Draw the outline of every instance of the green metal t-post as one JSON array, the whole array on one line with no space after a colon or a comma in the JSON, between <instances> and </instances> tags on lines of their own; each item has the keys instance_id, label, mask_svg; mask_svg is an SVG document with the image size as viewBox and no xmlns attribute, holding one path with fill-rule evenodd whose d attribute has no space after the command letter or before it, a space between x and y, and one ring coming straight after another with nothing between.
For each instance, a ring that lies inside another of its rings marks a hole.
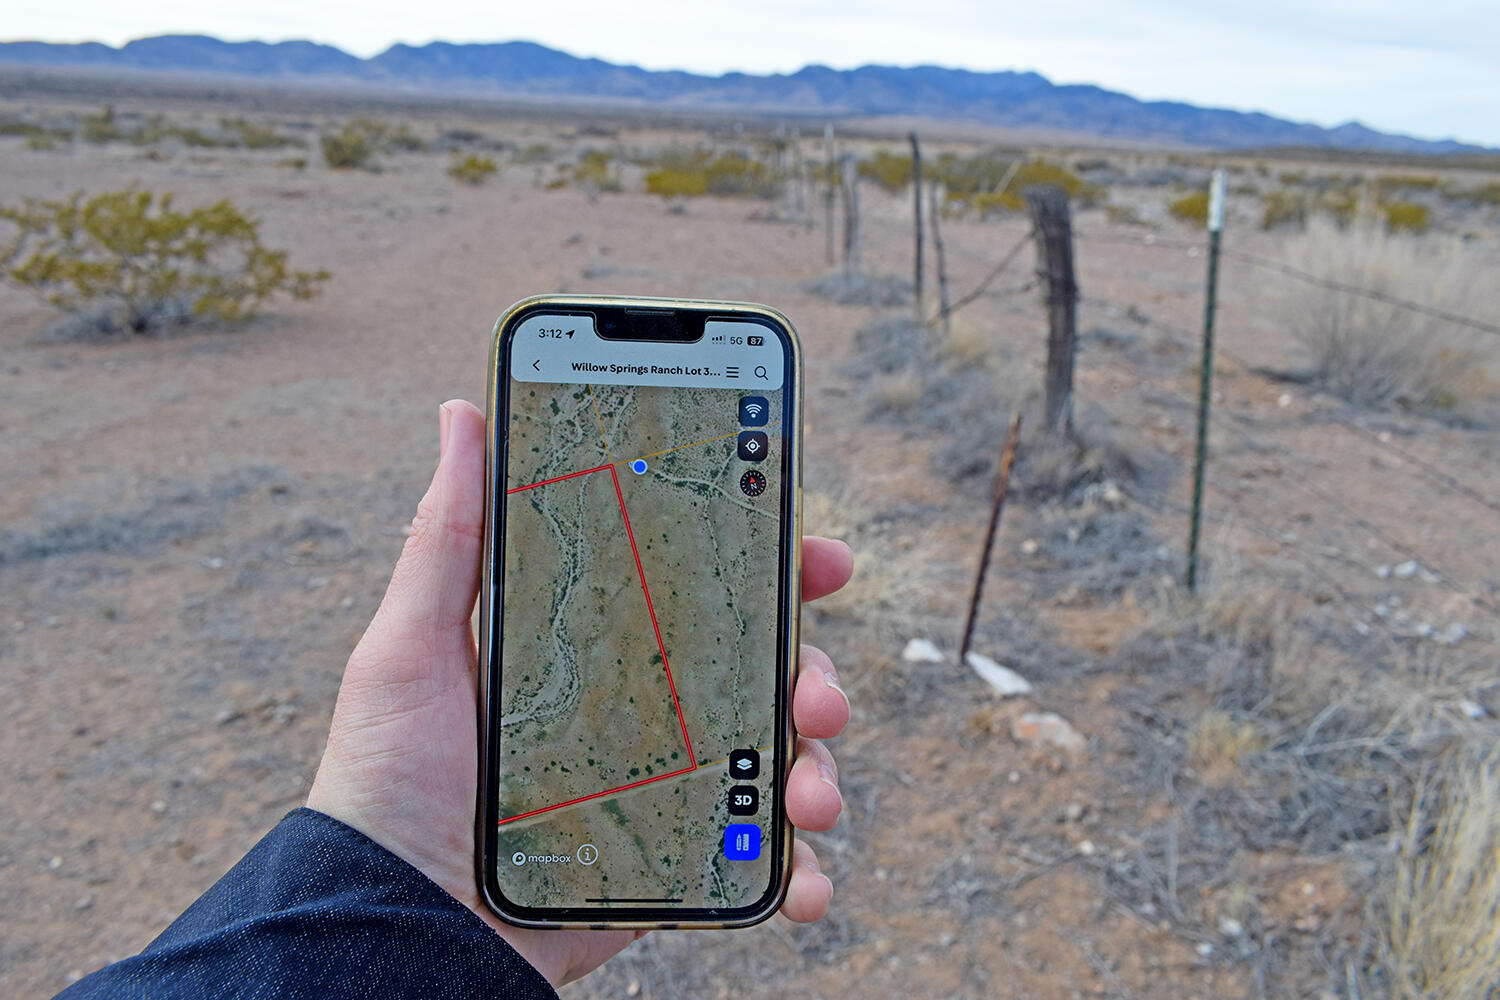
<instances>
[{"instance_id":1,"label":"green metal t-post","mask_svg":"<svg viewBox=\"0 0 1500 1000\"><path fill-rule=\"evenodd\" d=\"M1215 170L1212 177L1207 218L1209 234L1209 251L1203 343L1200 375L1190 532L1188 541L1186 583L1189 592L1195 592L1197 583L1198 555L1207 446L1213 363L1213 337L1216 302L1216 291L1223 213L1225 176L1223 170Z\"/></svg>"}]
</instances>

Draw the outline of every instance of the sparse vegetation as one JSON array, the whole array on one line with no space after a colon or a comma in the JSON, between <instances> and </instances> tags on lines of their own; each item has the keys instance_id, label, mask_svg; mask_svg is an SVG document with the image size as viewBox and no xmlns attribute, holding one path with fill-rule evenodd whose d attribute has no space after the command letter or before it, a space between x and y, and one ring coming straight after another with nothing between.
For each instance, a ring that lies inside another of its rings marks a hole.
<instances>
[{"instance_id":1,"label":"sparse vegetation","mask_svg":"<svg viewBox=\"0 0 1500 1000\"><path fill-rule=\"evenodd\" d=\"M1384 215L1386 228L1389 232L1396 233L1404 232L1421 234L1429 229L1429 211L1425 205L1409 202L1392 202L1383 204L1381 208Z\"/></svg>"},{"instance_id":2,"label":"sparse vegetation","mask_svg":"<svg viewBox=\"0 0 1500 1000\"><path fill-rule=\"evenodd\" d=\"M300 139L281 134L271 127L253 122L241 117L223 118L221 124L225 131L234 138L234 144L251 150L279 149L305 146Z\"/></svg>"},{"instance_id":3,"label":"sparse vegetation","mask_svg":"<svg viewBox=\"0 0 1500 1000\"><path fill-rule=\"evenodd\" d=\"M470 153L471 154L454 154L447 171L448 175L461 183L477 186L482 184L498 171L498 167L494 160L489 157Z\"/></svg>"},{"instance_id":4,"label":"sparse vegetation","mask_svg":"<svg viewBox=\"0 0 1500 1000\"><path fill-rule=\"evenodd\" d=\"M613 165L614 157L612 152L597 150L585 150L572 170L573 182L591 192L620 192L624 187L617 172Z\"/></svg>"},{"instance_id":5,"label":"sparse vegetation","mask_svg":"<svg viewBox=\"0 0 1500 1000\"><path fill-rule=\"evenodd\" d=\"M1168 210L1171 215L1178 219L1200 227L1206 225L1209 199L1208 192L1198 191L1186 195L1170 203Z\"/></svg>"},{"instance_id":6,"label":"sparse vegetation","mask_svg":"<svg viewBox=\"0 0 1500 1000\"><path fill-rule=\"evenodd\" d=\"M950 153L936 157L930 169L932 177L944 183L948 212L973 212L982 218L1004 211L1023 211L1025 206L1024 195L1028 188L1041 185L1054 185L1064 188L1073 200L1088 204L1102 200L1106 194L1103 188L1089 183L1059 164L1043 159L1018 162L989 155L961 158Z\"/></svg>"},{"instance_id":7,"label":"sparse vegetation","mask_svg":"<svg viewBox=\"0 0 1500 1000\"><path fill-rule=\"evenodd\" d=\"M175 209L172 196L128 189L86 197L81 192L64 201L27 201L16 207L0 207L0 217L14 229L13 237L0 250L0 264L8 281L37 293L55 307L76 314L86 314L92 327L102 332L144 333L195 320L212 320L233 324L249 319L266 299L279 293L302 299L315 295L328 272L290 271L286 252L267 248L260 241L258 224L226 200L184 212Z\"/></svg>"},{"instance_id":8,"label":"sparse vegetation","mask_svg":"<svg viewBox=\"0 0 1500 1000\"><path fill-rule=\"evenodd\" d=\"M346 124L336 133L323 135L319 141L326 164L335 169L371 169L375 150L375 137L363 123L351 122Z\"/></svg>"},{"instance_id":9,"label":"sparse vegetation","mask_svg":"<svg viewBox=\"0 0 1500 1000\"><path fill-rule=\"evenodd\" d=\"M1391 878L1374 907L1386 940L1378 958L1395 1000L1426 1000L1430 998L1477 998L1493 996L1500 962L1500 842L1500 752L1460 744L1416 790L1399 840L1400 852Z\"/></svg>"},{"instance_id":10,"label":"sparse vegetation","mask_svg":"<svg viewBox=\"0 0 1500 1000\"><path fill-rule=\"evenodd\" d=\"M1308 216L1308 197L1303 194L1281 190L1265 193L1262 198L1263 211L1261 225L1262 230L1272 230L1287 227L1301 227L1306 225Z\"/></svg>"},{"instance_id":11,"label":"sparse vegetation","mask_svg":"<svg viewBox=\"0 0 1500 1000\"><path fill-rule=\"evenodd\" d=\"M889 192L896 193L906 189L913 181L913 164L911 156L894 154L882 150L876 152L871 159L861 161L857 167L859 176L868 178Z\"/></svg>"},{"instance_id":12,"label":"sparse vegetation","mask_svg":"<svg viewBox=\"0 0 1500 1000\"><path fill-rule=\"evenodd\" d=\"M1486 390L1485 369L1490 357L1475 340L1441 320L1352 294L1300 285L1287 285L1283 301L1285 321L1310 354L1316 378L1332 392L1356 404L1376 407L1397 404L1415 408L1451 410ZM1462 314L1480 312L1475 295L1485 285L1470 259L1445 241L1416 241L1365 230L1343 234L1329 226L1314 225L1292 249L1291 259L1299 267L1354 286L1432 303Z\"/></svg>"},{"instance_id":13,"label":"sparse vegetation","mask_svg":"<svg viewBox=\"0 0 1500 1000\"><path fill-rule=\"evenodd\" d=\"M705 149L685 150L672 149L666 152L657 161L660 165L646 174L645 184L647 192L670 198L694 197L704 195L735 196L767 198L776 197L780 181L772 167L762 160L754 159L739 151L730 151L718 154Z\"/></svg>"}]
</instances>

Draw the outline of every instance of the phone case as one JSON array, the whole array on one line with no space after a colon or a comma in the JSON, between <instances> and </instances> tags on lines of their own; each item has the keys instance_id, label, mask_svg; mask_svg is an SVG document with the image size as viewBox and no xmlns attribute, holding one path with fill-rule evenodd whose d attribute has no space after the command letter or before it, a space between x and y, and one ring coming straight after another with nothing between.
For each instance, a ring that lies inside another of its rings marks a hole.
<instances>
[{"instance_id":1,"label":"phone case","mask_svg":"<svg viewBox=\"0 0 1500 1000\"><path fill-rule=\"evenodd\" d=\"M784 901L790 877L794 831L783 815L778 887L766 905L752 913L729 920L682 919L671 920L613 919L602 920L530 919L511 912L491 891L487 875L495 860L489 849L489 770L497 734L490 731L489 719L491 673L489 632L495 594L492 576L497 498L491 487L496 476L498 404L504 371L501 344L503 331L518 314L549 308L617 307L712 310L719 313L758 316L781 326L789 335L796 425L787 437L792 454L789 464L791 508L789 513L791 548L784 620L789 624L779 642L786 667L780 693L784 710L779 721L784 748L778 779L784 789L795 755L796 735L792 720L791 703L798 663L801 593L802 481L801 420L803 401L803 351L796 330L783 314L766 306L750 303L689 299L555 294L528 297L513 304L498 318L492 333L487 395L485 480L486 484L483 571L479 602L479 782L475 832L476 879L481 899L499 918L513 925L534 928L627 929L720 928L748 927L777 913Z\"/></svg>"}]
</instances>

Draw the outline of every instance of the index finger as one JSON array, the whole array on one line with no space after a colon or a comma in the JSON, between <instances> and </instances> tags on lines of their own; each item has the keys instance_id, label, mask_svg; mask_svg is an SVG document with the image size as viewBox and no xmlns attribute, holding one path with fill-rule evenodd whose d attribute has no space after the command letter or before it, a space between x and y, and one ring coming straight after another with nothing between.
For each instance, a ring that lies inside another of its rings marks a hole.
<instances>
[{"instance_id":1,"label":"index finger","mask_svg":"<svg viewBox=\"0 0 1500 1000\"><path fill-rule=\"evenodd\" d=\"M811 601L835 592L847 583L853 572L852 550L842 541L813 536L805 536L803 540L802 595L804 601Z\"/></svg>"}]
</instances>

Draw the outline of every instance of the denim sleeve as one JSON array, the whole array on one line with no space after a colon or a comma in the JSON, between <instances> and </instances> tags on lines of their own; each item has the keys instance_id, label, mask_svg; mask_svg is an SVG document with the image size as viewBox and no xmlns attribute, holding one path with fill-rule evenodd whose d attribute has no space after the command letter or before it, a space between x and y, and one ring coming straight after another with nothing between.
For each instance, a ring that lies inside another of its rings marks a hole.
<instances>
[{"instance_id":1,"label":"denim sleeve","mask_svg":"<svg viewBox=\"0 0 1500 1000\"><path fill-rule=\"evenodd\" d=\"M238 863L139 954L100 970L65 989L58 1000L105 998L320 998L390 998L556 1000L557 995L544 978L484 922L416 869L360 833L327 815L303 807L290 813Z\"/></svg>"}]
</instances>

